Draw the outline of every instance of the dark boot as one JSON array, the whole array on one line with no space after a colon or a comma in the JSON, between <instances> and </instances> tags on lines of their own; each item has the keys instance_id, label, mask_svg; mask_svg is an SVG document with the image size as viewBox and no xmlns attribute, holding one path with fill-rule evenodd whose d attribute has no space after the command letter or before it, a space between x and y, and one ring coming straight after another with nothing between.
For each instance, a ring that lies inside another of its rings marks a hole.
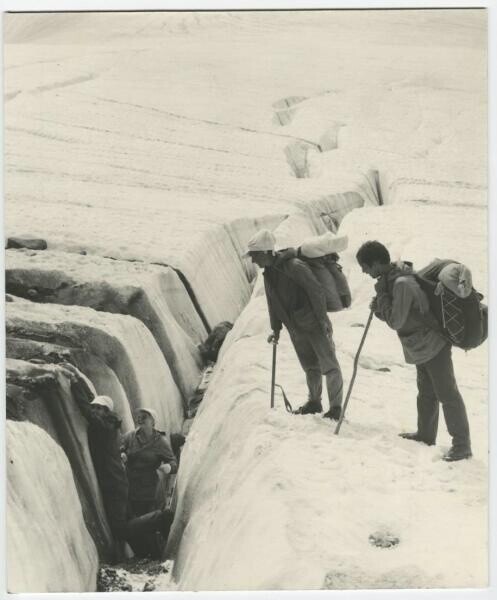
<instances>
[{"instance_id":1,"label":"dark boot","mask_svg":"<svg viewBox=\"0 0 497 600\"><path fill-rule=\"evenodd\" d=\"M322 405L320 402L316 402L309 400L303 405L294 411L294 414L298 414L302 415L309 414L314 414L322 412Z\"/></svg>"},{"instance_id":2,"label":"dark boot","mask_svg":"<svg viewBox=\"0 0 497 600\"><path fill-rule=\"evenodd\" d=\"M328 418L332 420L339 421L341 414L342 411L341 406L332 406L328 411L323 414L323 418Z\"/></svg>"},{"instance_id":3,"label":"dark boot","mask_svg":"<svg viewBox=\"0 0 497 600\"><path fill-rule=\"evenodd\" d=\"M471 449L462 447L461 448L453 447L442 457L444 461L448 462L452 462L471 458L472 454Z\"/></svg>"},{"instance_id":4,"label":"dark boot","mask_svg":"<svg viewBox=\"0 0 497 600\"><path fill-rule=\"evenodd\" d=\"M418 432L415 432L411 433L399 433L398 435L404 439L425 443L426 445L431 446L435 444L435 442L433 441L424 439Z\"/></svg>"}]
</instances>

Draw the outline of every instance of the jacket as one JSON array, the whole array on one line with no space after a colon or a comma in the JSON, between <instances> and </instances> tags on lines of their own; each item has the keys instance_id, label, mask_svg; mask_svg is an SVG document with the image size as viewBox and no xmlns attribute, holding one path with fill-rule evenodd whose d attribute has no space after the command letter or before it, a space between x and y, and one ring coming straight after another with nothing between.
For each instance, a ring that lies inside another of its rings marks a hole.
<instances>
[{"instance_id":1,"label":"jacket","mask_svg":"<svg viewBox=\"0 0 497 600\"><path fill-rule=\"evenodd\" d=\"M396 331L402 345L405 359L408 364L422 364L434 358L447 343L439 330L438 324L434 316L430 313L428 299L415 279L411 264L406 262L391 264L388 272L379 279L375 286L377 292L375 316L386 322L388 326Z\"/></svg>"},{"instance_id":2,"label":"jacket","mask_svg":"<svg viewBox=\"0 0 497 600\"><path fill-rule=\"evenodd\" d=\"M322 323L328 319L327 315L325 294L319 282L312 272L311 268L303 261L286 252L277 252L274 263L264 269L264 281L270 321L272 330L279 333L283 323L290 331L295 330L308 331L320 327Z\"/></svg>"},{"instance_id":3,"label":"jacket","mask_svg":"<svg viewBox=\"0 0 497 600\"><path fill-rule=\"evenodd\" d=\"M176 473L178 466L177 461L169 443L167 436L164 432L154 430L151 440L145 440L140 428L129 432L123 436L122 450L127 454L127 470L130 488L129 500L151 501L155 499L158 477L156 470L163 463L168 463L171 467L171 472Z\"/></svg>"},{"instance_id":4,"label":"jacket","mask_svg":"<svg viewBox=\"0 0 497 600\"><path fill-rule=\"evenodd\" d=\"M83 379L79 379L71 384L71 391L82 413L88 422L88 443L99 485L102 493L122 497L123 502L127 502L128 482L125 468L122 462L120 450L121 440L121 421L115 413L110 413L102 417L94 413L91 408L90 402L93 398L93 394Z\"/></svg>"}]
</instances>

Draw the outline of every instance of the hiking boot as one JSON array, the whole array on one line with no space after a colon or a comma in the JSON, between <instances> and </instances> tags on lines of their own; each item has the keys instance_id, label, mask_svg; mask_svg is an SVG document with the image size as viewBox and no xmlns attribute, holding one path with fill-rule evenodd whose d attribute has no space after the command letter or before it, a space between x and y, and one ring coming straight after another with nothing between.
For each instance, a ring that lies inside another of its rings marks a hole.
<instances>
[{"instance_id":1,"label":"hiking boot","mask_svg":"<svg viewBox=\"0 0 497 600\"><path fill-rule=\"evenodd\" d=\"M414 433L400 433L398 434L401 438L414 441L423 443L429 446L431 446L435 444L435 442L426 440L417 432L412 432Z\"/></svg>"},{"instance_id":2,"label":"hiking boot","mask_svg":"<svg viewBox=\"0 0 497 600\"><path fill-rule=\"evenodd\" d=\"M323 418L328 418L332 420L339 421L341 414L342 410L340 406L332 406L328 411L323 414Z\"/></svg>"},{"instance_id":3,"label":"hiking boot","mask_svg":"<svg viewBox=\"0 0 497 600\"><path fill-rule=\"evenodd\" d=\"M453 447L442 457L444 461L448 462L452 462L471 458L472 454L471 450L467 448L461 448Z\"/></svg>"},{"instance_id":4,"label":"hiking boot","mask_svg":"<svg viewBox=\"0 0 497 600\"><path fill-rule=\"evenodd\" d=\"M310 401L310 400L303 405L294 411L294 414L298 414L302 415L309 414L314 414L322 412L322 404L319 402Z\"/></svg>"}]
</instances>

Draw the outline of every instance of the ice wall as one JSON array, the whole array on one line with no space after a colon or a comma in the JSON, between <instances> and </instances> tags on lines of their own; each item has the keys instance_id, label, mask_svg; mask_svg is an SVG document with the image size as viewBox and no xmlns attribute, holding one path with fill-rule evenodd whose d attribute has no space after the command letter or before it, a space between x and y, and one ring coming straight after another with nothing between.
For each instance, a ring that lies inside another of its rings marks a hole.
<instances>
[{"instance_id":1,"label":"ice wall","mask_svg":"<svg viewBox=\"0 0 497 600\"><path fill-rule=\"evenodd\" d=\"M115 372L126 393L129 405L132 410L144 405L156 409L159 419L158 426L170 432L180 432L183 420L183 407L181 395L175 384L168 366L151 333L140 321L130 316L98 312L90 308L49 304L42 305L20 300L6 304L7 336L36 339L79 348L96 356Z\"/></svg>"},{"instance_id":2,"label":"ice wall","mask_svg":"<svg viewBox=\"0 0 497 600\"><path fill-rule=\"evenodd\" d=\"M80 412L72 395L69 380L52 364L35 364L21 360L7 358L6 363L7 387L7 418L19 421L28 421L40 427L61 447L69 461L82 509L86 525L97 547L100 560L110 560L113 555L113 541L108 525L88 445L87 434L87 424Z\"/></svg>"},{"instance_id":3,"label":"ice wall","mask_svg":"<svg viewBox=\"0 0 497 600\"><path fill-rule=\"evenodd\" d=\"M98 555L94 543L85 526L69 463L64 453L51 437L36 425L7 421L6 430L8 487L7 492L7 588L10 593L29 592L86 592L95 590L98 565Z\"/></svg>"},{"instance_id":4,"label":"ice wall","mask_svg":"<svg viewBox=\"0 0 497 600\"><path fill-rule=\"evenodd\" d=\"M7 336L6 341L6 356L10 358L31 361L37 363L58 364L62 362L69 362L75 366L91 381L96 393L100 395L108 395L113 399L114 405L122 421L124 430L127 431L133 428L134 424L127 396L115 372L101 359L83 349L30 339Z\"/></svg>"},{"instance_id":5,"label":"ice wall","mask_svg":"<svg viewBox=\"0 0 497 600\"><path fill-rule=\"evenodd\" d=\"M71 305L87 306L100 311L133 315L149 328L167 361L176 383L186 399L194 391L200 372L200 357L196 345L206 337L205 329L186 291L174 270L164 267L106 259L96 256L82 256L78 254L52 251L8 250L6 254L6 291L40 303L46 302Z\"/></svg>"}]
</instances>

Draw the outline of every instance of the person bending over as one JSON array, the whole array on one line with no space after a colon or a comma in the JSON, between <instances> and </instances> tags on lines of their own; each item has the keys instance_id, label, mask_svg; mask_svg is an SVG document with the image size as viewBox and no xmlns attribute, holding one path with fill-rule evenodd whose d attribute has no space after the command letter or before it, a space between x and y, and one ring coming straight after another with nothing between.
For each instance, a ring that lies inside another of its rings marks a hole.
<instances>
[{"instance_id":1,"label":"person bending over","mask_svg":"<svg viewBox=\"0 0 497 600\"><path fill-rule=\"evenodd\" d=\"M416 365L417 377L417 430L412 433L404 433L398 434L403 438L431 445L435 444L437 435L440 403L442 407L447 429L452 438L452 447L444 456L445 461L455 461L472 457L469 427L465 406L456 382L451 353L451 346L441 334L437 321L430 311L427 297L417 282L410 263L392 263L387 248L378 241L368 241L361 246L356 255L357 260L364 273L377 280L375 285L376 295L371 304L376 316L391 328L396 331L402 346L406 363Z\"/></svg>"}]
</instances>

